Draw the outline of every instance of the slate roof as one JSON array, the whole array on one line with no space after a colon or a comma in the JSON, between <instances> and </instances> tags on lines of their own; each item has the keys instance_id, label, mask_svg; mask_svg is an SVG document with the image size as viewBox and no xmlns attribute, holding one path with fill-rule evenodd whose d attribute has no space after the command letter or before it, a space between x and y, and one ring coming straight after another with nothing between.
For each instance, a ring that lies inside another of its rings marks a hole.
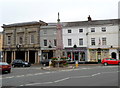
<instances>
[{"instance_id":1,"label":"slate roof","mask_svg":"<svg viewBox=\"0 0 120 88\"><path fill-rule=\"evenodd\" d=\"M64 22L62 23L63 27L68 27L81 26L88 26L88 25L92 26L96 25L94 26L99 25L105 25L110 24L115 25L113 24L118 24L118 20L120 24L120 19L109 19L107 20L98 20L86 21L82 21L68 22Z\"/></svg>"},{"instance_id":2,"label":"slate roof","mask_svg":"<svg viewBox=\"0 0 120 88\"><path fill-rule=\"evenodd\" d=\"M10 25L3 24L2 28L15 27L30 26L31 25L46 25L48 24L40 20L38 23L38 21L26 22L20 23L8 24Z\"/></svg>"}]
</instances>

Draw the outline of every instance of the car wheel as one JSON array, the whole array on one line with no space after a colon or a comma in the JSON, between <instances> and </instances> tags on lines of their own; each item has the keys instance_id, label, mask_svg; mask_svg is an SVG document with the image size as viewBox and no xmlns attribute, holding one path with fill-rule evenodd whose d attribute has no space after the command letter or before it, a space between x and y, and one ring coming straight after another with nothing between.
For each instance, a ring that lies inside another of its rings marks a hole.
<instances>
[{"instance_id":1,"label":"car wheel","mask_svg":"<svg viewBox=\"0 0 120 88\"><path fill-rule=\"evenodd\" d=\"M22 66L25 67L25 65Z\"/></svg>"},{"instance_id":2,"label":"car wheel","mask_svg":"<svg viewBox=\"0 0 120 88\"><path fill-rule=\"evenodd\" d=\"M12 71L10 70L7 72L10 73Z\"/></svg>"},{"instance_id":3,"label":"car wheel","mask_svg":"<svg viewBox=\"0 0 120 88\"><path fill-rule=\"evenodd\" d=\"M120 65L120 63L117 64Z\"/></svg>"},{"instance_id":4,"label":"car wheel","mask_svg":"<svg viewBox=\"0 0 120 88\"><path fill-rule=\"evenodd\" d=\"M107 66L109 64L105 63L104 62L104 66Z\"/></svg>"}]
</instances>

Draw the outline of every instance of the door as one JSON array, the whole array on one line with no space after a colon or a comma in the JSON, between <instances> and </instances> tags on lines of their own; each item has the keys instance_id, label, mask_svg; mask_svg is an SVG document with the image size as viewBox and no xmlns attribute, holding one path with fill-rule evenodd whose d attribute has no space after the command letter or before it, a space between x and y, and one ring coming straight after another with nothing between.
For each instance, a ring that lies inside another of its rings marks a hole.
<instances>
[{"instance_id":1,"label":"door","mask_svg":"<svg viewBox=\"0 0 120 88\"><path fill-rule=\"evenodd\" d=\"M111 57L110 61L111 59L111 64L118 64L116 59L112 59Z\"/></svg>"},{"instance_id":2,"label":"door","mask_svg":"<svg viewBox=\"0 0 120 88\"><path fill-rule=\"evenodd\" d=\"M116 59L116 53L114 52L111 53L112 58Z\"/></svg>"},{"instance_id":3,"label":"door","mask_svg":"<svg viewBox=\"0 0 120 88\"><path fill-rule=\"evenodd\" d=\"M75 52L75 61L79 61L79 52Z\"/></svg>"},{"instance_id":4,"label":"door","mask_svg":"<svg viewBox=\"0 0 120 88\"><path fill-rule=\"evenodd\" d=\"M43 53L43 55L42 59L44 60L48 59L48 53Z\"/></svg>"},{"instance_id":5,"label":"door","mask_svg":"<svg viewBox=\"0 0 120 88\"><path fill-rule=\"evenodd\" d=\"M85 52L80 52L80 61L85 61Z\"/></svg>"}]
</instances>

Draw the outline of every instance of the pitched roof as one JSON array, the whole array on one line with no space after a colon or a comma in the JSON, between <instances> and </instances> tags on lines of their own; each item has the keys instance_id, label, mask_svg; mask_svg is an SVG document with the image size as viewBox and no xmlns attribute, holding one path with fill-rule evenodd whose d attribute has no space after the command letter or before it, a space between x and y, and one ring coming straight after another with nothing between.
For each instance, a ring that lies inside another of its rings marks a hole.
<instances>
[{"instance_id":1,"label":"pitched roof","mask_svg":"<svg viewBox=\"0 0 120 88\"><path fill-rule=\"evenodd\" d=\"M120 19L110 19L108 20L99 20L85 21L81 21L69 22L65 22L61 23L63 24L63 27L67 27L80 26L86 26L91 25L89 26L100 25L105 25L110 24L115 25L113 24L118 24L118 21L120 21Z\"/></svg>"},{"instance_id":2,"label":"pitched roof","mask_svg":"<svg viewBox=\"0 0 120 88\"><path fill-rule=\"evenodd\" d=\"M44 25L48 24L40 20L38 23L38 21L26 22L19 23L9 24L8 25L4 24L3 24L2 28L15 27L27 26L34 25Z\"/></svg>"}]
</instances>

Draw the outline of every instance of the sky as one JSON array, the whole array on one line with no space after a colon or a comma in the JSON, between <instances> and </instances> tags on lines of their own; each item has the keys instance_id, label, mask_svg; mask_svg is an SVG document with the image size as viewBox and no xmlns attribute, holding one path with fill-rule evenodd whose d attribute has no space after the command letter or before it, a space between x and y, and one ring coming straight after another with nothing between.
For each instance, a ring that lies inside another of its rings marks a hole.
<instances>
[{"instance_id":1,"label":"sky","mask_svg":"<svg viewBox=\"0 0 120 88\"><path fill-rule=\"evenodd\" d=\"M92 19L92 20L96 20L113 19L117 19L118 17L118 3L120 0L0 0L0 26L2 26L4 24L8 24L19 23L26 22L37 21L41 20L48 23L53 22L57 22L57 17L58 11L60 14L60 18L61 22L65 22L80 21L86 21L88 16L90 15ZM0 28L0 32L1 31L4 29Z\"/></svg>"}]
</instances>

